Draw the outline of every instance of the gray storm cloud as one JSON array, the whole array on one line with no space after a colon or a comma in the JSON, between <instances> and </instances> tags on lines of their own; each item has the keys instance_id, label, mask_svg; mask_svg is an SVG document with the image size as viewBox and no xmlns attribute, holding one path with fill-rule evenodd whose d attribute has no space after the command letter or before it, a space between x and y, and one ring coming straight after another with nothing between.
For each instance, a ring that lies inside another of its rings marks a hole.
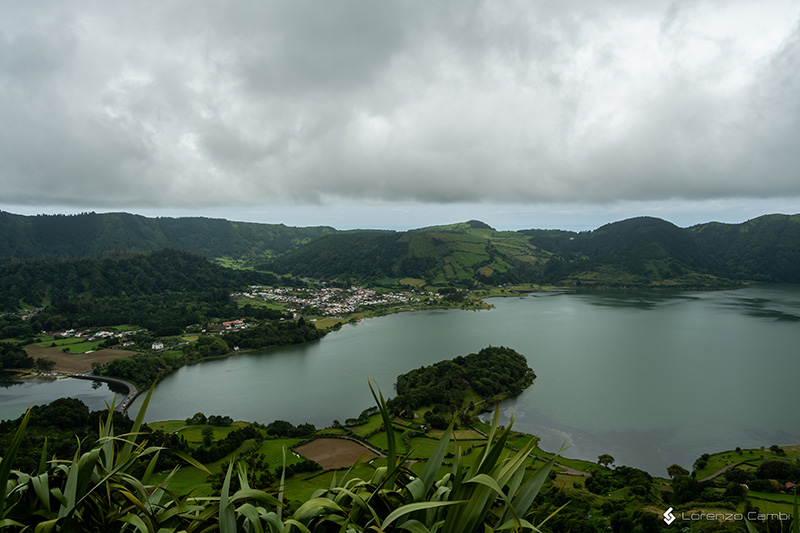
<instances>
[{"instance_id":1,"label":"gray storm cloud","mask_svg":"<svg viewBox=\"0 0 800 533\"><path fill-rule=\"evenodd\" d=\"M7 6L0 27L0 182L5 203L43 203L118 207L153 205L239 205L328 202L363 199L435 202L592 202L800 195L800 8L793 2L590 2L495 3L474 1L432 6L408 2L288 2L200 4L188 1L151 4L52 2Z\"/></svg>"}]
</instances>

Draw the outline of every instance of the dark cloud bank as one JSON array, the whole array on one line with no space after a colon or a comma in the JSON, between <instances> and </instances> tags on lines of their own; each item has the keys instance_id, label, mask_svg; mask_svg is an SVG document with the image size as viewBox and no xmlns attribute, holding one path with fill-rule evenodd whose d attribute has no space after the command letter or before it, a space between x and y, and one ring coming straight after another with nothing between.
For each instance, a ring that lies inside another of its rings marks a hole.
<instances>
[{"instance_id":1,"label":"dark cloud bank","mask_svg":"<svg viewBox=\"0 0 800 533\"><path fill-rule=\"evenodd\" d=\"M469 2L432 6L409 2L317 2L217 3L175 2L153 4L53 2L7 6L0 27L0 179L3 203L101 207L202 206L336 203L341 201L548 203L685 199L797 197L800 193L800 8L793 2L768 2L755 7L747 2L619 2Z\"/></svg>"}]
</instances>

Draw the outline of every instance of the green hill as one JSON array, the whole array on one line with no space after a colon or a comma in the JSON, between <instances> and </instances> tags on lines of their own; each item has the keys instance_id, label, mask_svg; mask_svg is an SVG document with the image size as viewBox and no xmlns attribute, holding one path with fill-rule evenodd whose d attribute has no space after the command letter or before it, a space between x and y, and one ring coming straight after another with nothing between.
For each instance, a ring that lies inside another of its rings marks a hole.
<instances>
[{"instance_id":1,"label":"green hill","mask_svg":"<svg viewBox=\"0 0 800 533\"><path fill-rule=\"evenodd\" d=\"M497 231L484 222L473 220L400 232L381 230L338 231L329 227L301 228L203 218L148 218L127 213L23 216L0 212L0 263L20 259L100 257L109 252L146 252L167 248L183 250L219 260L283 274L360 283L407 283L471 287L477 284L534 283L589 287L648 287L715 288L728 287L744 281L800 283L800 215L768 215L739 224L706 223L685 229L655 217L639 217L608 224L595 230L580 233L558 230Z\"/></svg>"},{"instance_id":2,"label":"green hill","mask_svg":"<svg viewBox=\"0 0 800 533\"><path fill-rule=\"evenodd\" d=\"M713 287L726 285L716 266L715 260L696 241L691 232L661 219L649 217L638 217L605 225L591 232L576 233L532 230L527 232L531 237L531 242L553 252L555 261L550 267L550 271L558 274L562 282L567 281L583 286L651 286Z\"/></svg>"},{"instance_id":3,"label":"green hill","mask_svg":"<svg viewBox=\"0 0 800 533\"><path fill-rule=\"evenodd\" d=\"M555 230L496 231L487 225L476 221L423 228L406 232L363 233L343 233L327 236L302 246L273 260L266 266L274 272L329 279L344 278L371 281L416 278L435 285L473 286L476 282L494 286L505 283L545 283L581 286L612 287L699 287L704 288L728 286L715 268L716 262L696 241L692 232L656 218L640 217L606 225L594 231L578 233Z\"/></svg>"},{"instance_id":4,"label":"green hill","mask_svg":"<svg viewBox=\"0 0 800 533\"><path fill-rule=\"evenodd\" d=\"M0 211L0 260L21 259L98 256L107 252L144 252L167 248L178 249L200 254L210 258L228 257L238 259L255 259L278 255L311 240L336 231L329 227L294 228L279 224L257 224L199 217L183 218L151 218L125 213L21 216Z\"/></svg>"},{"instance_id":5,"label":"green hill","mask_svg":"<svg viewBox=\"0 0 800 533\"><path fill-rule=\"evenodd\" d=\"M278 257L266 266L274 272L322 278L348 278L373 281L390 279L415 278L436 284L450 284L470 286L476 281L492 284L529 281L536 278L548 255L531 245L525 235L515 232L498 232L483 224L474 222L419 229L406 232L392 232L370 233L352 232L326 236Z\"/></svg>"},{"instance_id":6,"label":"green hill","mask_svg":"<svg viewBox=\"0 0 800 533\"><path fill-rule=\"evenodd\" d=\"M774 214L759 217L740 224L732 224L710 223L694 226L688 229L697 244L713 261L715 270L721 275L732 279L787 283L800 283L800 215L786 215Z\"/></svg>"}]
</instances>

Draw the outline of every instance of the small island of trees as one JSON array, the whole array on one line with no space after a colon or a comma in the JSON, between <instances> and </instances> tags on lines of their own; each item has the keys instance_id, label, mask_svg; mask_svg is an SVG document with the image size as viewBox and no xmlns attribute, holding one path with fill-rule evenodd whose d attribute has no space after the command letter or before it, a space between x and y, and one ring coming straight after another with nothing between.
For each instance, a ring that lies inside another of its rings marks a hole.
<instances>
[{"instance_id":1,"label":"small island of trees","mask_svg":"<svg viewBox=\"0 0 800 533\"><path fill-rule=\"evenodd\" d=\"M426 413L425 422L432 427L442 429L450 423L444 413L454 413L463 409L469 398L474 410L476 400L485 404L518 395L535 380L535 373L528 365L525 357L511 348L490 346L476 353L458 357L414 370L398 376L395 387L398 394L387 402L389 410L397 416L413 416L413 411L425 406L432 406L432 410Z\"/></svg>"}]
</instances>

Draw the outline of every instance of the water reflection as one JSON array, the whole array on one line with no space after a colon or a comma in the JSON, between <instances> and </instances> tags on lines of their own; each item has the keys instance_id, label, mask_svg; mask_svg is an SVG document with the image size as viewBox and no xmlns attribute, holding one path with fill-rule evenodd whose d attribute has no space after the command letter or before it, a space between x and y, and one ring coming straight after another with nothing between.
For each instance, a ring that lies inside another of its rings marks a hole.
<instances>
[{"instance_id":1,"label":"water reflection","mask_svg":"<svg viewBox=\"0 0 800 533\"><path fill-rule=\"evenodd\" d=\"M740 310L750 316L792 322L800 321L800 302L798 302L798 308L792 308L792 300L783 300L777 303L774 299L734 296L729 301L721 303L725 307Z\"/></svg>"},{"instance_id":2,"label":"water reflection","mask_svg":"<svg viewBox=\"0 0 800 533\"><path fill-rule=\"evenodd\" d=\"M646 310L651 310L665 304L676 303L699 300L701 298L690 293L639 291L623 291L605 290L601 291L577 290L573 294L593 306L615 308L626 308Z\"/></svg>"},{"instance_id":3,"label":"water reflection","mask_svg":"<svg viewBox=\"0 0 800 533\"><path fill-rule=\"evenodd\" d=\"M0 372L0 388L9 388L21 385L21 382L13 380L11 374L4 373Z\"/></svg>"}]
</instances>

